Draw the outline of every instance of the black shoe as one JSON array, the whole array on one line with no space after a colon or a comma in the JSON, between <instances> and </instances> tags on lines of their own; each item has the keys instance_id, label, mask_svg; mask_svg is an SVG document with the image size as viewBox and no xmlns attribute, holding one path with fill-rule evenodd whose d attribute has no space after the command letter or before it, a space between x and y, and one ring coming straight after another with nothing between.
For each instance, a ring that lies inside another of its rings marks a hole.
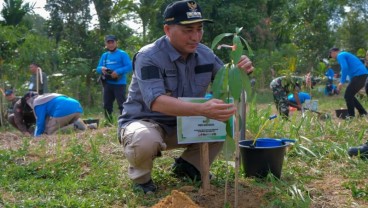
<instances>
[{"instance_id":1,"label":"black shoe","mask_svg":"<svg viewBox=\"0 0 368 208\"><path fill-rule=\"evenodd\" d=\"M134 184L134 189L136 190L140 190L144 192L146 194L150 194L154 193L157 189L156 185L153 183L152 179L150 180L146 183L142 184Z\"/></svg>"},{"instance_id":2,"label":"black shoe","mask_svg":"<svg viewBox=\"0 0 368 208\"><path fill-rule=\"evenodd\" d=\"M172 167L172 172L178 177L189 177L191 180L196 181L201 181L201 175L198 169L196 168L191 164L186 161L180 157L179 158L175 158L175 162Z\"/></svg>"},{"instance_id":3,"label":"black shoe","mask_svg":"<svg viewBox=\"0 0 368 208\"><path fill-rule=\"evenodd\" d=\"M348 155L351 156L356 156L360 155L361 157L368 158L368 142L366 142L366 143L360 146L354 147L350 147L348 151Z\"/></svg>"}]
</instances>

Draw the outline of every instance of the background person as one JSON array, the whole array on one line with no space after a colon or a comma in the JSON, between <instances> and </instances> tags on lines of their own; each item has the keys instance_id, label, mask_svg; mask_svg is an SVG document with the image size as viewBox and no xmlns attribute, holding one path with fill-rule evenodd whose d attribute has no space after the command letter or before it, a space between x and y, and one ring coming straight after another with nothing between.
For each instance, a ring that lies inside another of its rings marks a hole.
<instances>
[{"instance_id":1,"label":"background person","mask_svg":"<svg viewBox=\"0 0 368 208\"><path fill-rule=\"evenodd\" d=\"M278 77L271 81L270 86L272 90L274 99L274 102L279 113L283 118L288 118L289 114L289 103L288 96L291 92L295 101L295 106L292 106L300 110L302 109L302 104L298 94L304 84L307 88L311 88L316 83L311 81L310 73L308 73L305 77L288 75L290 76L284 76Z\"/></svg>"},{"instance_id":2,"label":"background person","mask_svg":"<svg viewBox=\"0 0 368 208\"><path fill-rule=\"evenodd\" d=\"M134 72L130 86L127 100L124 104L123 114L119 118L119 130L125 156L129 162L128 175L133 181L136 188L148 193L156 191L156 187L151 178L151 173L154 159L162 155L161 151L177 148L186 148L181 156L175 160L173 167L174 174L180 177L187 176L193 180L201 180L200 169L200 157L199 144L178 144L177 137L177 129L176 116L203 116L221 121L225 121L235 114L236 109L234 105L225 103L218 99L211 99L204 103L190 103L178 99L178 97L204 97L208 87L218 71L224 64L209 48L200 43L203 35L203 22L213 22L203 18L201 9L195 1L177 1L167 6L164 13L164 28L165 35L154 42L141 48L137 54L134 66ZM210 142L209 147L209 159L211 164L222 148L223 142ZM252 63L246 56L242 56L238 64L239 68L249 73L253 71Z\"/></svg>"},{"instance_id":3,"label":"background person","mask_svg":"<svg viewBox=\"0 0 368 208\"><path fill-rule=\"evenodd\" d=\"M0 90L2 94L5 98L9 104L8 106L8 110L7 111L8 115L13 113L13 109L15 104L20 98L16 96L13 90L11 89L6 89L4 93L4 91L1 87Z\"/></svg>"},{"instance_id":4,"label":"background person","mask_svg":"<svg viewBox=\"0 0 368 208\"><path fill-rule=\"evenodd\" d=\"M113 102L116 100L121 115L123 108L123 104L126 99L126 89L127 79L126 74L132 71L132 64L130 58L126 52L122 50L117 48L117 38L113 35L107 35L105 38L105 44L107 52L103 53L99 61L97 68L97 73L102 74L103 90L103 105L104 109L105 117L110 124L112 123Z\"/></svg>"},{"instance_id":5,"label":"background person","mask_svg":"<svg viewBox=\"0 0 368 208\"><path fill-rule=\"evenodd\" d=\"M25 94L22 98L17 100L13 107L13 113L8 116L8 120L11 125L27 136L31 136L33 134L34 130L34 126L36 122L36 119L32 109L26 102L27 99L38 94L35 92L27 92L29 93Z\"/></svg>"},{"instance_id":6,"label":"background person","mask_svg":"<svg viewBox=\"0 0 368 208\"><path fill-rule=\"evenodd\" d=\"M302 104L307 100L311 100L312 98L310 94L305 92L298 92L298 97L301 104ZM289 104L290 103L294 104L291 106L293 106L297 105L296 98L295 100L294 94L289 94L288 97Z\"/></svg>"},{"instance_id":7,"label":"background person","mask_svg":"<svg viewBox=\"0 0 368 208\"><path fill-rule=\"evenodd\" d=\"M77 129L82 131L86 130L86 126L80 118L83 111L81 104L76 100L61 94L53 93L49 93L42 95L36 95L26 98L25 98L27 103L34 111L36 118L36 128L34 134L35 137L42 135L44 133L50 135L55 133L59 130L63 131L66 130Z\"/></svg>"},{"instance_id":8,"label":"background person","mask_svg":"<svg viewBox=\"0 0 368 208\"><path fill-rule=\"evenodd\" d=\"M361 158L368 159L368 140L366 143L359 146L354 147L350 147L348 150L348 155L351 156L358 156L358 154Z\"/></svg>"},{"instance_id":9,"label":"background person","mask_svg":"<svg viewBox=\"0 0 368 208\"><path fill-rule=\"evenodd\" d=\"M357 109L360 115L367 115L367 112L355 96L365 85L368 76L368 72L364 65L358 57L348 52L342 51L338 48L331 48L329 52L329 57L337 60L341 67L341 76L340 81L337 87L337 91L340 93L345 83L348 75L350 77L350 81L346 88L344 96L349 116L350 117L355 117L355 108ZM368 92L368 87L366 83L366 92Z\"/></svg>"},{"instance_id":10,"label":"background person","mask_svg":"<svg viewBox=\"0 0 368 208\"><path fill-rule=\"evenodd\" d=\"M48 86L47 75L41 68L37 63L31 63L29 67L30 71L32 74L29 85L29 91L36 92L40 95L45 94L43 93L48 93Z\"/></svg>"},{"instance_id":11,"label":"background person","mask_svg":"<svg viewBox=\"0 0 368 208\"><path fill-rule=\"evenodd\" d=\"M325 94L327 95L331 95L329 96L333 95L338 94L337 87L334 85L333 80L335 76L335 72L334 71L331 67L332 66L328 66L328 70L325 73L326 78L327 76L327 80L325 88Z\"/></svg>"}]
</instances>

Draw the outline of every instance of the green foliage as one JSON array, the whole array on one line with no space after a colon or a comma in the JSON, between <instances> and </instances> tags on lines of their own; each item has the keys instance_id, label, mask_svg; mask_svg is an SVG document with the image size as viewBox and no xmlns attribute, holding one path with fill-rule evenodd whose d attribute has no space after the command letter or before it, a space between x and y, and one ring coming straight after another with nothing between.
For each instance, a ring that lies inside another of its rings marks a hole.
<instances>
[{"instance_id":1,"label":"green foliage","mask_svg":"<svg viewBox=\"0 0 368 208\"><path fill-rule=\"evenodd\" d=\"M35 62L39 64L44 71L48 74L52 73L52 65L51 61L53 60L55 53L54 48L54 44L46 38L34 33L29 33L25 27L17 26L19 27L7 26L0 26L0 41L2 44L0 47L0 62L1 80L8 85L12 86L18 90L20 94L26 91L25 82L29 80L30 73L29 72L28 67L30 63ZM17 73L17 77L13 75Z\"/></svg>"},{"instance_id":2,"label":"green foliage","mask_svg":"<svg viewBox=\"0 0 368 208\"><path fill-rule=\"evenodd\" d=\"M26 3L25 4L23 0L5 0L3 4L3 9L2 7L1 14L2 16L5 20L5 24L15 26L19 24L27 13L33 10L35 3L31 4L32 3Z\"/></svg>"},{"instance_id":3,"label":"green foliage","mask_svg":"<svg viewBox=\"0 0 368 208\"><path fill-rule=\"evenodd\" d=\"M365 27L368 23L367 19L363 18L362 19L361 13L362 15L361 11L355 11L353 10L348 13L341 26L338 30L338 36L339 40L338 45L340 48L344 48L345 50L350 51L355 54L359 49L363 48L367 48L368 46L367 37L368 39L368 27ZM363 56L365 55L361 56L359 57L365 57Z\"/></svg>"},{"instance_id":4,"label":"green foliage","mask_svg":"<svg viewBox=\"0 0 368 208\"><path fill-rule=\"evenodd\" d=\"M230 54L231 62L227 64L222 68L220 70L216 75L215 79L213 83L213 89L214 97L220 99L225 100L229 98L229 96L233 97L235 100L239 100L242 91L246 89L246 83L249 83L249 79L245 72L239 69L236 65L239 61L241 56L243 53L243 46L241 40L242 40L246 43L245 39L242 39L237 35L241 32L242 28L236 28L234 33L224 33L216 36L212 44L212 49L224 38L229 36L233 36L233 41L231 46L224 44L218 46L218 49L225 48L231 48L232 50ZM248 84L248 91L250 89Z\"/></svg>"}]
</instances>

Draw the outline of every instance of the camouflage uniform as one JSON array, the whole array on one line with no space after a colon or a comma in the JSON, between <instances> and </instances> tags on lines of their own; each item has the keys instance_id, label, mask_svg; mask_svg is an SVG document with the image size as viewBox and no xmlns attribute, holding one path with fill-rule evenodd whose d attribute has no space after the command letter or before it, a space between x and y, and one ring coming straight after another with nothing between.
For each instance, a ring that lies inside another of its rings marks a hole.
<instances>
[{"instance_id":1,"label":"camouflage uniform","mask_svg":"<svg viewBox=\"0 0 368 208\"><path fill-rule=\"evenodd\" d=\"M284 76L276 78L270 83L270 88L272 89L273 93L274 101L276 105L277 110L279 111L280 115L284 117L289 117L289 113L288 94L295 91L299 92L302 85L305 81L306 80L302 77L294 76Z\"/></svg>"}]
</instances>

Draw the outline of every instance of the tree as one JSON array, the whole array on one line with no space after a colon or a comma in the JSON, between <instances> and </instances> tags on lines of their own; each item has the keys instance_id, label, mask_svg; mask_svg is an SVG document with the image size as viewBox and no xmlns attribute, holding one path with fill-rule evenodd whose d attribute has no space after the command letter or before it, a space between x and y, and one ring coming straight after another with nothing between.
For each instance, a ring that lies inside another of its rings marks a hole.
<instances>
[{"instance_id":1,"label":"tree","mask_svg":"<svg viewBox=\"0 0 368 208\"><path fill-rule=\"evenodd\" d=\"M141 21L142 25L143 32L142 33L142 41L143 43L147 43L147 33L148 27L150 24L154 24L154 22L158 19L152 17L157 15L159 9L162 4L163 0L140 0L140 3L136 4L135 5L135 11L138 15Z\"/></svg>"},{"instance_id":2,"label":"tree","mask_svg":"<svg viewBox=\"0 0 368 208\"><path fill-rule=\"evenodd\" d=\"M102 34L105 34L109 30L111 25L110 23L112 16L112 7L113 3L112 0L92 0L94 4L96 12L98 17L100 29Z\"/></svg>"},{"instance_id":3,"label":"tree","mask_svg":"<svg viewBox=\"0 0 368 208\"><path fill-rule=\"evenodd\" d=\"M24 15L33 10L35 4L25 3L24 5L23 0L5 0L3 4L3 8L1 11L1 13L3 17L5 20L5 24L7 25L11 25L15 26L19 24L22 20L23 19Z\"/></svg>"},{"instance_id":4,"label":"tree","mask_svg":"<svg viewBox=\"0 0 368 208\"><path fill-rule=\"evenodd\" d=\"M367 41L368 35L368 28L367 26L368 22L359 11L350 11L347 15L347 17L343 22L337 33L339 42L339 47L352 52L355 53L361 48L365 48L368 47L368 39Z\"/></svg>"},{"instance_id":5,"label":"tree","mask_svg":"<svg viewBox=\"0 0 368 208\"><path fill-rule=\"evenodd\" d=\"M50 75L52 73L51 60L53 59L55 48L51 41L44 37L36 33L29 32L28 28L19 26L16 27L12 26L0 26L0 42L3 43L0 47L0 69L1 83L6 83L18 89L20 93L26 92L26 88L25 84L28 80L30 75L29 72L28 67L30 63L35 62L41 65L45 72Z\"/></svg>"}]
</instances>

